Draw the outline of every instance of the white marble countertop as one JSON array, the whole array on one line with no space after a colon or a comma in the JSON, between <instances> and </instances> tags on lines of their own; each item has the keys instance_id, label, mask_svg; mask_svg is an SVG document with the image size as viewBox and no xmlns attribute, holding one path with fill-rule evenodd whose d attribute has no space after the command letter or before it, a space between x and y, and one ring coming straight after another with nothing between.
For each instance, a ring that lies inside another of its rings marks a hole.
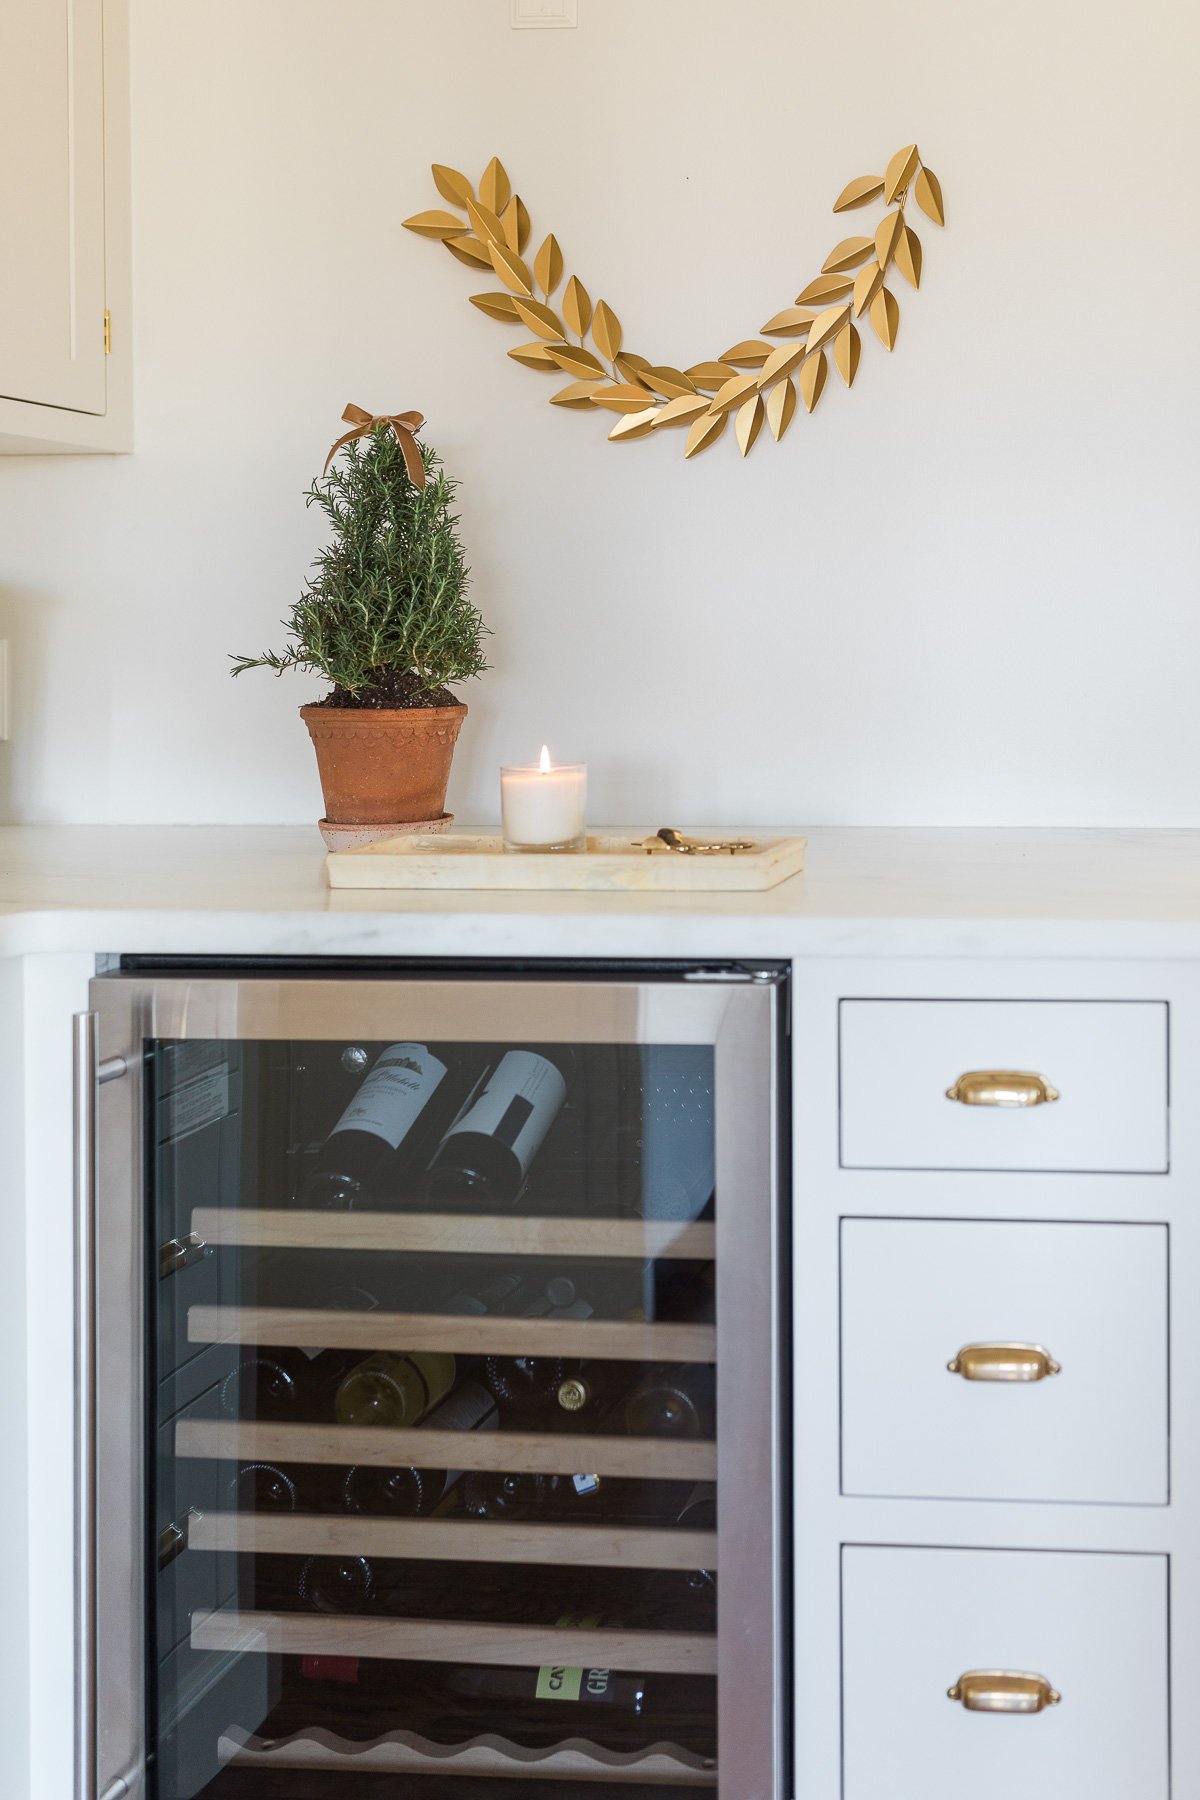
<instances>
[{"instance_id":1,"label":"white marble countertop","mask_svg":"<svg viewBox=\"0 0 1200 1800\"><path fill-rule=\"evenodd\" d=\"M761 895L644 895L428 893L330 890L325 882L321 841L315 827L44 826L0 827L0 956L62 950L104 953L247 954L788 957L814 955L1200 957L1200 831L1118 830L810 829L806 872Z\"/></svg>"}]
</instances>

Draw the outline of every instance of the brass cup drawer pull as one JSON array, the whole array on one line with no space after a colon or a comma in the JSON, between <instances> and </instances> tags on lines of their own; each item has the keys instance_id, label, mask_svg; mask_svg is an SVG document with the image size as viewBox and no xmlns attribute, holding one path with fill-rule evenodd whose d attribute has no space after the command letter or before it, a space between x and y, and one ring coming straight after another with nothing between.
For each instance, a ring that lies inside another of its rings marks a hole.
<instances>
[{"instance_id":1,"label":"brass cup drawer pull","mask_svg":"<svg viewBox=\"0 0 1200 1800\"><path fill-rule=\"evenodd\" d=\"M1014 1108L1029 1107L1056 1102L1061 1094L1041 1075L1033 1072L1006 1070L975 1070L962 1073L946 1092L947 1098L965 1105Z\"/></svg>"},{"instance_id":2,"label":"brass cup drawer pull","mask_svg":"<svg viewBox=\"0 0 1200 1800\"><path fill-rule=\"evenodd\" d=\"M1037 1382L1061 1372L1061 1366L1041 1345L1019 1342L981 1342L965 1345L947 1364L948 1371L970 1381L1011 1382Z\"/></svg>"},{"instance_id":3,"label":"brass cup drawer pull","mask_svg":"<svg viewBox=\"0 0 1200 1800\"><path fill-rule=\"evenodd\" d=\"M976 1670L963 1673L947 1691L948 1697L970 1711L1015 1714L1033 1714L1060 1703L1061 1695L1041 1674L994 1670Z\"/></svg>"}]
</instances>

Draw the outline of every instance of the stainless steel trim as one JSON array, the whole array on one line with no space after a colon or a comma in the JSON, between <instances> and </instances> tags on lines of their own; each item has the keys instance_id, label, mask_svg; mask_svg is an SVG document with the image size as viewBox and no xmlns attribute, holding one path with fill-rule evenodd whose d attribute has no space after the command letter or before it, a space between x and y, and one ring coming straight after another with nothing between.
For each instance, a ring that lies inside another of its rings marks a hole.
<instances>
[{"instance_id":1,"label":"stainless steel trim","mask_svg":"<svg viewBox=\"0 0 1200 1800\"><path fill-rule=\"evenodd\" d=\"M81 1762L90 1759L90 1786L78 1788L73 1800L139 1800L145 1782L143 1612L144 1499L143 1440L143 1258L140 1082L118 1079L138 1070L141 1044L128 1012L115 1019L103 999L105 980L90 985L96 1047L87 1060L92 1082L82 1091L80 1115L89 1112L95 1152L90 1157L78 1152L78 1176L90 1178L94 1195L89 1219L93 1276L83 1298L91 1303L90 1386L81 1387L79 1411L91 1428L93 1459L90 1532L81 1540L77 1560L82 1584L88 1537L92 1554L88 1576L94 1623L91 1633L80 1631L78 1655L90 1655L91 1728L81 1739ZM83 1073L83 1057L77 1062L77 1082Z\"/></svg>"},{"instance_id":2,"label":"stainless steel trim","mask_svg":"<svg viewBox=\"0 0 1200 1800\"><path fill-rule=\"evenodd\" d=\"M76 1800L93 1800L97 1784L96 1691L97 1687L96 1628L96 1388L95 1361L96 1215L98 1188L97 1112L99 1083L98 1014L89 1010L74 1016L73 1051L74 1167L74 1361L75 1383L74 1502L75 1557L74 1746Z\"/></svg>"},{"instance_id":3,"label":"stainless steel trim","mask_svg":"<svg viewBox=\"0 0 1200 1800\"><path fill-rule=\"evenodd\" d=\"M141 1038L299 1040L387 1042L409 1038L468 1042L518 1040L553 1043L714 1043L729 1001L746 983L620 982L425 980L326 978L280 980L121 976L98 979L93 988L95 1003L122 1043ZM126 1053L135 1056L139 1042Z\"/></svg>"},{"instance_id":4,"label":"stainless steel trim","mask_svg":"<svg viewBox=\"0 0 1200 1800\"><path fill-rule=\"evenodd\" d=\"M717 1446L721 1664L717 1700L721 1793L740 1800L781 1800L784 1764L784 1602L782 1572L781 1427L780 1423L781 1333L778 1291L779 1195L776 1019L778 985L759 984L726 990L727 1010L715 1043L717 1190Z\"/></svg>"}]
</instances>

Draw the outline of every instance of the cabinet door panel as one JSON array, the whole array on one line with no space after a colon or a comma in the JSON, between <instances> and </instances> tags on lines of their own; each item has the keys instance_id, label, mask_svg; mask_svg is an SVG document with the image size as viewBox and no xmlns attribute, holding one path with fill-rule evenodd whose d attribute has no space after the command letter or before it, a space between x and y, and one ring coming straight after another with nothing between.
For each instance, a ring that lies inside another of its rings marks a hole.
<instances>
[{"instance_id":1,"label":"cabinet door panel","mask_svg":"<svg viewBox=\"0 0 1200 1800\"><path fill-rule=\"evenodd\" d=\"M842 1001L840 1030L842 1166L864 1168L1160 1173L1167 1170L1167 1006L1156 1002L862 1000ZM1026 1081L1039 1077L1056 1092L1049 1104L961 1103L949 1091L987 1071L1014 1072Z\"/></svg>"},{"instance_id":2,"label":"cabinet door panel","mask_svg":"<svg viewBox=\"0 0 1200 1800\"><path fill-rule=\"evenodd\" d=\"M853 1495L1160 1505L1167 1502L1168 1447L1167 1238L1166 1226L969 1221L847 1219L842 1226L842 1343L843 1489ZM965 1346L1000 1343L1042 1345L1060 1370L1041 1380L967 1379L947 1366Z\"/></svg>"},{"instance_id":3,"label":"cabinet door panel","mask_svg":"<svg viewBox=\"0 0 1200 1800\"><path fill-rule=\"evenodd\" d=\"M0 313L0 396L99 415L106 409L106 377L103 333L104 285L103 0L7 0L0 12L0 240L4 246L6 270Z\"/></svg>"},{"instance_id":4,"label":"cabinet door panel","mask_svg":"<svg viewBox=\"0 0 1200 1800\"><path fill-rule=\"evenodd\" d=\"M1161 1556L852 1546L843 1552L845 1800L1068 1800L1168 1800L1167 1558ZM969 1711L947 1691L969 1671L1011 1671L1043 1676L1062 1699L1036 1714Z\"/></svg>"}]
</instances>

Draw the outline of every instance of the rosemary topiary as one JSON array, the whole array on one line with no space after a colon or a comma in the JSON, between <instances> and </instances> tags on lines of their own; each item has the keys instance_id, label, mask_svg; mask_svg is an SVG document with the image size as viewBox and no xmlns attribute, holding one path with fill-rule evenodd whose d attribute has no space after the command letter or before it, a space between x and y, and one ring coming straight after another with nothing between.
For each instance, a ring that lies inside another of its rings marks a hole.
<instances>
[{"instance_id":1,"label":"rosemary topiary","mask_svg":"<svg viewBox=\"0 0 1200 1800\"><path fill-rule=\"evenodd\" d=\"M350 441L327 474L312 483L305 504L320 506L332 529L332 541L316 555L313 575L284 624L294 641L284 651L234 657L233 676L255 667L312 669L333 685L321 704L344 707L423 707L455 704L447 684L478 675L487 667L481 645L487 629L468 595L469 575L452 507L456 484L444 474L439 456L428 445L418 445L427 478L422 488L410 479L400 442L388 424L380 422L368 434Z\"/></svg>"}]
</instances>

